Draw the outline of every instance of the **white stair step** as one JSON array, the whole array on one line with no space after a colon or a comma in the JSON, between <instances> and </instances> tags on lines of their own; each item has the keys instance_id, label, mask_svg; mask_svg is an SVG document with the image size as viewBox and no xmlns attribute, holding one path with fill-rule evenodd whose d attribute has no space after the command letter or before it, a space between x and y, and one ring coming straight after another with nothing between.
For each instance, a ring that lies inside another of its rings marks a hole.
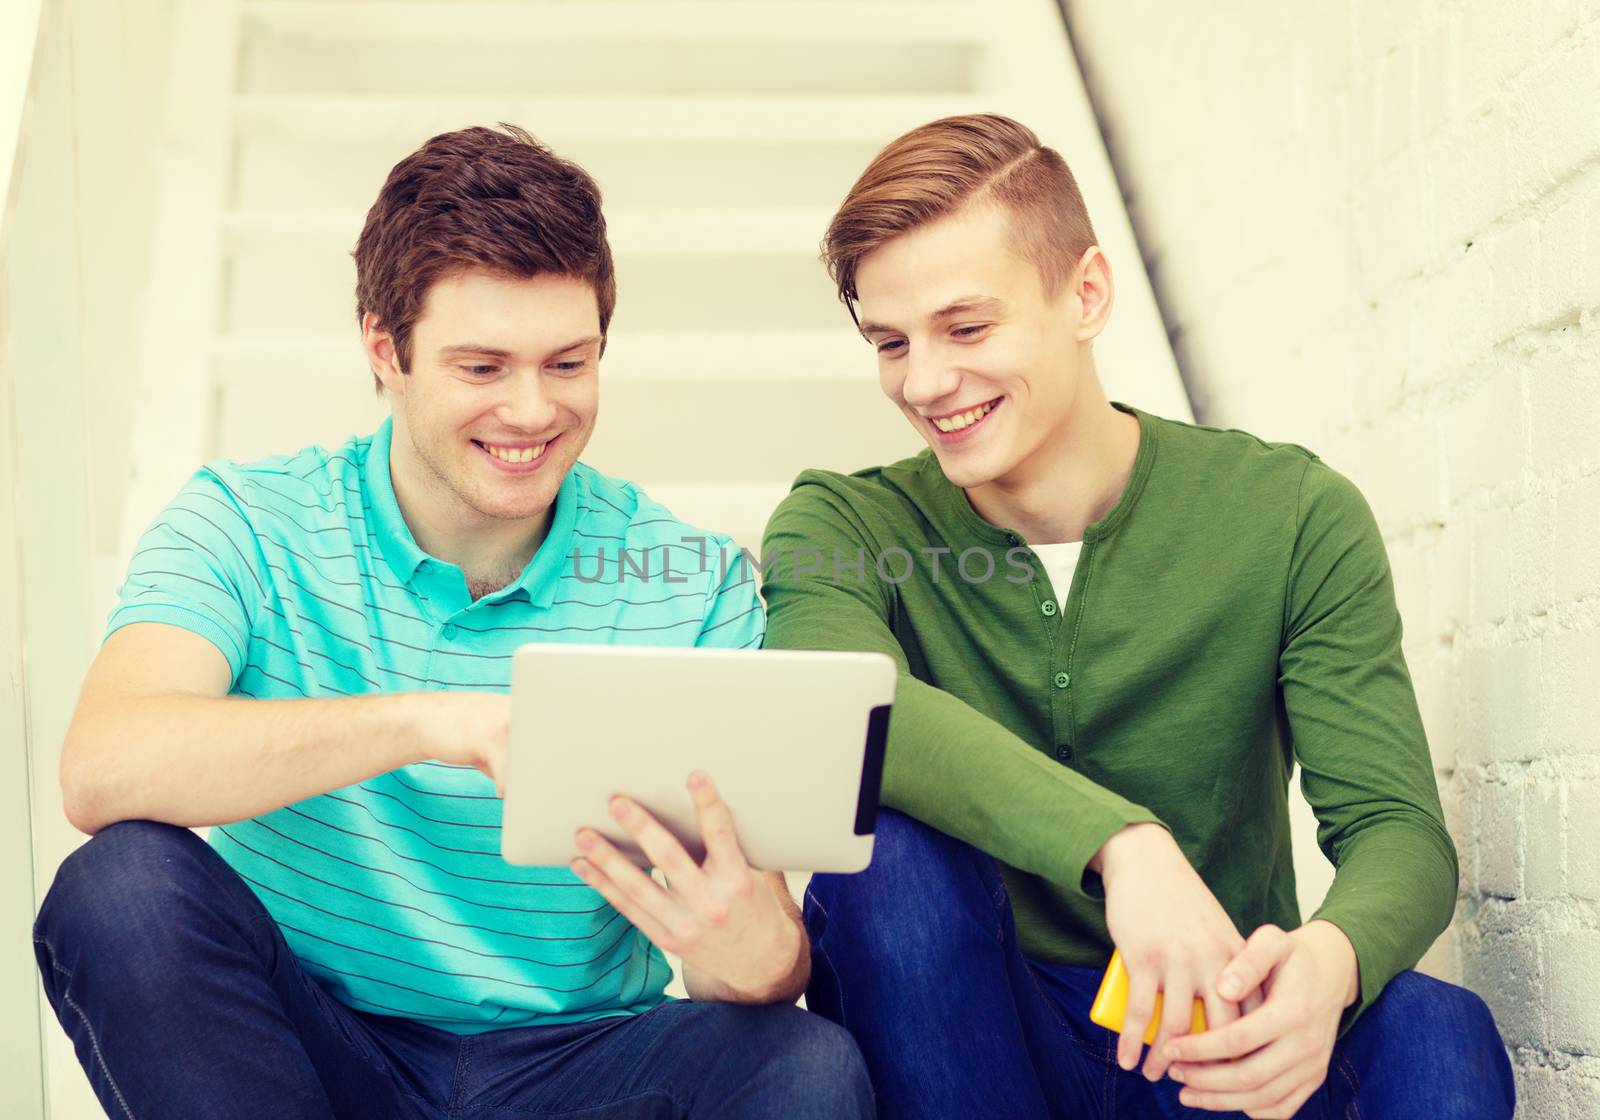
<instances>
[{"instance_id":1,"label":"white stair step","mask_svg":"<svg viewBox=\"0 0 1600 1120\"><path fill-rule=\"evenodd\" d=\"M781 382L841 380L874 382L877 367L870 347L842 321L837 327L806 330L697 331L617 331L609 338L601 369L603 387L662 382ZM215 381L225 388L241 381L270 380L287 371L330 381L360 375L366 363L353 321L347 333L324 336L231 336L219 338L212 348Z\"/></svg>"},{"instance_id":2,"label":"white stair step","mask_svg":"<svg viewBox=\"0 0 1600 1120\"><path fill-rule=\"evenodd\" d=\"M259 4L247 7L238 89L244 93L506 95L801 93L970 92L983 61L985 31L971 3L945 3L912 22L903 6L861 5L842 19L826 20L805 4L505 4L382 3L375 12L340 10L325 3Z\"/></svg>"},{"instance_id":3,"label":"white stair step","mask_svg":"<svg viewBox=\"0 0 1600 1120\"><path fill-rule=\"evenodd\" d=\"M889 134L862 140L675 141L670 138L622 142L567 137L554 144L559 154L578 163L600 184L608 211L618 208L738 208L753 205L835 207ZM427 136L331 140L241 128L235 139L231 203L235 208L366 212L394 164L412 152ZM524 121L536 135L548 135L547 121Z\"/></svg>"},{"instance_id":4,"label":"white stair step","mask_svg":"<svg viewBox=\"0 0 1600 1120\"><path fill-rule=\"evenodd\" d=\"M710 330L746 323L777 329L838 327L849 322L824 269L813 254L752 255L618 255L616 262L619 301L614 323L617 331ZM223 299L217 334L340 334L354 326L354 264L348 253L355 239L311 241L285 235L275 239L254 239L238 246L225 258Z\"/></svg>"},{"instance_id":5,"label":"white stair step","mask_svg":"<svg viewBox=\"0 0 1600 1120\"><path fill-rule=\"evenodd\" d=\"M539 97L381 96L281 95L243 95L235 98L235 121L239 131L339 142L385 141L414 148L435 134L472 125L506 121L521 125L557 149L573 141L621 143L834 143L860 141L881 145L904 131L937 118L985 109L985 98L971 95L726 95Z\"/></svg>"},{"instance_id":6,"label":"white stair step","mask_svg":"<svg viewBox=\"0 0 1600 1120\"><path fill-rule=\"evenodd\" d=\"M391 39L451 43L518 40L535 43L651 40L656 43L722 41L762 44L799 35L808 41L840 43L875 41L891 45L971 42L991 34L982 6L970 0L917 0L913 11L905 1L848 0L831 9L815 0L780 2L684 2L677 0L638 2L531 3L521 0L442 2L435 0L384 0L347 4L316 0L246 0L240 11L246 34L267 34L304 40L369 43Z\"/></svg>"},{"instance_id":7,"label":"white stair step","mask_svg":"<svg viewBox=\"0 0 1600 1120\"><path fill-rule=\"evenodd\" d=\"M808 466L848 471L904 457L923 444L871 379L786 382L636 382L604 392L599 422L583 459L607 473L638 481L661 478L709 484L757 478L790 480ZM285 369L270 377L231 380L218 388L219 444L230 456L246 458L291 451L311 443L336 444L352 432L370 432L386 413L386 404L376 398L364 367L358 366L333 379L315 372Z\"/></svg>"},{"instance_id":8,"label":"white stair step","mask_svg":"<svg viewBox=\"0 0 1600 1120\"><path fill-rule=\"evenodd\" d=\"M715 210L698 207L679 209L609 209L606 214L608 238L616 257L709 255L714 256L762 256L797 255L815 258L832 211L815 207L755 207ZM225 215L226 252L239 252L292 240L312 251L352 248L364 223L364 213L329 211L234 210Z\"/></svg>"}]
</instances>

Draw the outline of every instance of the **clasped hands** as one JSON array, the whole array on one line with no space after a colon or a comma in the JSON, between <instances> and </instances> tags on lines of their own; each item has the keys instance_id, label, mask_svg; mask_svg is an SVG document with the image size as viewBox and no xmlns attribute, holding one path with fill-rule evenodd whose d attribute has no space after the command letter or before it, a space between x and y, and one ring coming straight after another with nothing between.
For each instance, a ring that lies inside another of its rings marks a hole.
<instances>
[{"instance_id":1,"label":"clasped hands","mask_svg":"<svg viewBox=\"0 0 1600 1120\"><path fill-rule=\"evenodd\" d=\"M1163 994L1163 1007L1158 1032L1143 1062L1143 1074L1153 1082L1166 1075L1181 1083L1180 1102L1189 1107L1217 1111L1238 1111L1262 1120L1292 1117L1325 1079L1341 1016L1360 994L1356 958L1350 942L1335 924L1314 920L1291 932L1267 924L1244 939L1166 830L1157 824L1136 824L1123 829L1104 845L1090 865L1104 881L1108 929L1129 973L1128 1001L1117 1049L1118 1064L1128 1071L1138 1066L1157 991ZM1192 1002L1203 999L1208 1030L1188 1035Z\"/></svg>"}]
</instances>

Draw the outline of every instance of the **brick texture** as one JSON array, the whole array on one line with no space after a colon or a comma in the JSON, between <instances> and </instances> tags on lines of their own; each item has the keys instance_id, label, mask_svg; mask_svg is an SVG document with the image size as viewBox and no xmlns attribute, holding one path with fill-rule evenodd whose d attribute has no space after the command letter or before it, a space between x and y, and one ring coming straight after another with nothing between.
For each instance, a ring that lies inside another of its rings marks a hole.
<instances>
[{"instance_id":1,"label":"brick texture","mask_svg":"<svg viewBox=\"0 0 1600 1120\"><path fill-rule=\"evenodd\" d=\"M1069 23L1199 420L1304 443L1363 487L1389 544L1413 670L1463 878L1456 921L1425 966L1476 989L1493 1007L1518 1074L1523 1116L1600 1117L1600 567L1600 9L1596 0L1543 0L1538 4L1372 0L1309 6L1250 0L1205 5L1066 3Z\"/></svg>"}]
</instances>

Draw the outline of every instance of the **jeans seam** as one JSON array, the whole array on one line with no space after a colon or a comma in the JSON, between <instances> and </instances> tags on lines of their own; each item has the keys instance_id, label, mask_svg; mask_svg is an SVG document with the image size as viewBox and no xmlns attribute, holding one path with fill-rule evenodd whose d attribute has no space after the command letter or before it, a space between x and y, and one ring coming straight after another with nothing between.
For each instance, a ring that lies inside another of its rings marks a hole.
<instances>
[{"instance_id":1,"label":"jeans seam","mask_svg":"<svg viewBox=\"0 0 1600 1120\"><path fill-rule=\"evenodd\" d=\"M104 1076L125 1116L130 1120L134 1120L134 1115L106 1062L92 1026L86 1014L70 993L64 990L61 995L62 1000L80 1019L90 1042L92 1051L98 1066ZM73 978L73 973L61 966L55 961L53 951L44 939L35 937L35 943L42 946L52 955L51 966L52 970L61 974L70 982Z\"/></svg>"},{"instance_id":2,"label":"jeans seam","mask_svg":"<svg viewBox=\"0 0 1600 1120\"><path fill-rule=\"evenodd\" d=\"M1347 1120L1362 1120L1362 1114L1356 1096L1359 1090L1359 1082L1353 1066L1342 1053L1335 1053L1336 1066L1340 1074L1348 1084L1351 1092L1351 1098L1345 1113Z\"/></svg>"},{"instance_id":3,"label":"jeans seam","mask_svg":"<svg viewBox=\"0 0 1600 1120\"><path fill-rule=\"evenodd\" d=\"M472 1063L471 1052L472 1036L463 1036L459 1047L455 1073L455 1082L451 1096L450 1109L464 1109Z\"/></svg>"},{"instance_id":4,"label":"jeans seam","mask_svg":"<svg viewBox=\"0 0 1600 1120\"><path fill-rule=\"evenodd\" d=\"M526 1108L503 1104L489 1105L497 1112L509 1112L532 1117L547 1117L551 1120L560 1120L564 1117L583 1117L596 1114L598 1110L606 1110L651 1097L663 1097L683 1116L689 1116L688 1108L671 1090L663 1087L644 1089L630 1095L575 1109L563 1109L552 1112L545 1108ZM462 1106L464 1110L471 1111L480 1106Z\"/></svg>"},{"instance_id":5,"label":"jeans seam","mask_svg":"<svg viewBox=\"0 0 1600 1120\"><path fill-rule=\"evenodd\" d=\"M838 994L838 1004L839 1026L848 1031L847 1016L845 1009L843 988L836 969L833 965L825 947L822 943L822 935L812 944L814 969L818 957L827 969L833 980L834 989ZM808 887L804 897L822 913L825 928L829 918L828 910ZM824 927L823 936L827 933Z\"/></svg>"}]
</instances>

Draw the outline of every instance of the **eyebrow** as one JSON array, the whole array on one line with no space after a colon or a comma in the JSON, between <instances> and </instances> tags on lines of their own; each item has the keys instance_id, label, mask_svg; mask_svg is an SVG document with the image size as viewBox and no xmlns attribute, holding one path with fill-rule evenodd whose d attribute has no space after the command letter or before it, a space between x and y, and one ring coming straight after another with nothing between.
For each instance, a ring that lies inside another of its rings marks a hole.
<instances>
[{"instance_id":1,"label":"eyebrow","mask_svg":"<svg viewBox=\"0 0 1600 1120\"><path fill-rule=\"evenodd\" d=\"M997 313L1003 311L1005 305L1003 301L996 297L975 294L960 297L933 312L928 318L928 322L936 322L959 315L976 312L983 313ZM860 333L864 335L875 333L894 333L896 328L874 322L868 321L860 324Z\"/></svg>"},{"instance_id":2,"label":"eyebrow","mask_svg":"<svg viewBox=\"0 0 1600 1120\"><path fill-rule=\"evenodd\" d=\"M473 343L460 343L441 348L438 352L439 356L446 358L469 355L476 355L504 359L514 357L514 352L501 348ZM593 335L576 340L549 352L552 356L598 344L601 340L601 335Z\"/></svg>"}]
</instances>

